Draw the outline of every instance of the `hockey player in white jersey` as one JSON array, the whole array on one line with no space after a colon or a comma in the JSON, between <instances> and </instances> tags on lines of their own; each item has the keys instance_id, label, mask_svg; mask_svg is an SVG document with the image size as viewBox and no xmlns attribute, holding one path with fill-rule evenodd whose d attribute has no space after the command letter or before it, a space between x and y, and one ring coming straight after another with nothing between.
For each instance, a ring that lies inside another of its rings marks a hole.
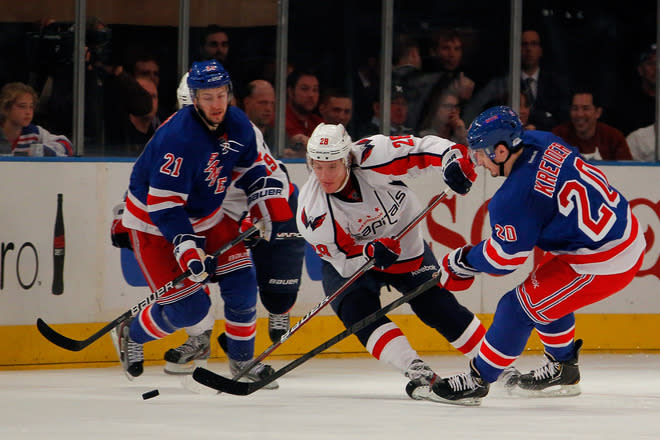
<instances>
[{"instance_id":1,"label":"hockey player in white jersey","mask_svg":"<svg viewBox=\"0 0 660 440\"><path fill-rule=\"evenodd\" d=\"M414 193L399 180L405 176L413 177L428 171L436 171L455 192L466 194L476 176L465 146L434 136L425 137L376 135L353 143L342 125L320 124L313 133L307 145L307 160L312 172L301 190L296 218L299 230L322 260L322 282L325 294L330 296L370 258L374 258L375 266L360 277L330 304L346 328L381 308L379 296L382 286L389 285L402 292L408 291L429 280L440 268L417 226L398 242L391 238L401 231L421 210L421 205ZM359 340L374 357L391 365L410 379L405 391L412 399L425 399L437 376L412 347L400 329L387 316L355 333ZM477 352L485 329L477 317L457 301L453 294L439 286L435 286L409 302L412 310L426 324L440 333L458 350L471 358Z\"/></svg>"},{"instance_id":2,"label":"hockey player in white jersey","mask_svg":"<svg viewBox=\"0 0 660 440\"><path fill-rule=\"evenodd\" d=\"M480 272L500 275L511 273L524 263L535 247L546 251L544 258L525 281L508 292L500 299L493 320L479 351L466 372L436 381L428 398L446 404L479 405L488 392L490 383L495 382L505 369L511 393L529 396L572 396L580 394L578 356L582 341L574 339L576 310L615 294L630 283L642 264L645 246L644 236L626 198L610 185L602 170L582 160L577 150L550 132L524 130L517 114L510 107L498 106L486 110L473 121L468 132L468 140L476 162L485 167L492 176L506 179L489 202L488 208L492 231L490 237L473 246L467 245L447 254L442 261L450 283L457 282L467 287ZM522 352L534 328L545 347L546 364L525 374L519 374L511 365Z\"/></svg>"}]
</instances>

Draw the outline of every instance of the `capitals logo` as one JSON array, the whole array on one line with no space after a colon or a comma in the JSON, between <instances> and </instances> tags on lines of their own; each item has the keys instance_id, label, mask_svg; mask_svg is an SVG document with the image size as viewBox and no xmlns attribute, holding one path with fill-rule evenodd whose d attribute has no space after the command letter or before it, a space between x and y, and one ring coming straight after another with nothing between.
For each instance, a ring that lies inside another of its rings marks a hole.
<instances>
[{"instance_id":1,"label":"capitals logo","mask_svg":"<svg viewBox=\"0 0 660 440\"><path fill-rule=\"evenodd\" d=\"M311 217L311 218L307 216L305 209L303 207L301 214L301 219L303 224L306 228L310 228L313 231L320 227L324 221L327 215L327 212L315 218Z\"/></svg>"},{"instance_id":2,"label":"capitals logo","mask_svg":"<svg viewBox=\"0 0 660 440\"><path fill-rule=\"evenodd\" d=\"M357 141L357 145L362 145L362 153L360 161L361 164L365 162L367 159L372 153L375 146L376 145L370 141L372 140L368 139L363 139L358 142Z\"/></svg>"}]
</instances>

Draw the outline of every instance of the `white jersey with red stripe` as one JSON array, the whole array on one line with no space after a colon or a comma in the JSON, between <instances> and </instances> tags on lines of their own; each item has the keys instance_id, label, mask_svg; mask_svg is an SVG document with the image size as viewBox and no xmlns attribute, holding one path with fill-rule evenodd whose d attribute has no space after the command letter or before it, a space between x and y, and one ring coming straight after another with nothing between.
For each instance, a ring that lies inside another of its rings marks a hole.
<instances>
[{"instance_id":1,"label":"white jersey with red stripe","mask_svg":"<svg viewBox=\"0 0 660 440\"><path fill-rule=\"evenodd\" d=\"M257 162L263 164L269 177L276 178L284 183L287 191L290 185L288 177L278 161L275 160L269 148L264 139L262 132L251 122L255 135L258 154ZM223 202L223 208L226 214L231 218L237 221L241 218L242 214L248 209L247 202L247 197L244 191L232 184L229 188Z\"/></svg>"},{"instance_id":2,"label":"white jersey with red stripe","mask_svg":"<svg viewBox=\"0 0 660 440\"><path fill-rule=\"evenodd\" d=\"M510 273L524 263L535 246L558 256L580 274L610 275L626 272L637 263L645 248L644 236L630 208L628 201L610 184L601 170L583 160L578 153L561 139L551 133L538 131L526 131L521 138L525 148L509 175L490 201L488 207L492 231L491 236L471 249L466 258L468 263L479 271L496 274Z\"/></svg>"},{"instance_id":3,"label":"white jersey with red stripe","mask_svg":"<svg viewBox=\"0 0 660 440\"><path fill-rule=\"evenodd\" d=\"M326 194L313 172L300 191L296 219L299 231L321 258L331 263L341 276L348 277L357 271L367 260L362 254L364 245L377 238L392 237L404 229L421 210L421 205L415 194L399 180L406 176L414 177L430 171L442 174L442 156L456 143L433 135L422 138L411 136L391 136L377 135L354 142L351 152L353 160L350 185L352 193L348 198L339 193ZM392 273L404 273L418 268L424 249L422 236L419 228L415 228L401 240L401 253L396 263L385 271Z\"/></svg>"}]
</instances>

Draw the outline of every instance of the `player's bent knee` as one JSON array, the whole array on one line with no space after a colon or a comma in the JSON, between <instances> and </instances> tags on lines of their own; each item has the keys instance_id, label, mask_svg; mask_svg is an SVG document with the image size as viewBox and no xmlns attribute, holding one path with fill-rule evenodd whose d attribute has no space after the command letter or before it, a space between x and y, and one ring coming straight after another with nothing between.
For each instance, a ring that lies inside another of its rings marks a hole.
<instances>
[{"instance_id":1,"label":"player's bent knee","mask_svg":"<svg viewBox=\"0 0 660 440\"><path fill-rule=\"evenodd\" d=\"M163 311L170 324L178 328L188 327L198 323L206 316L211 305L211 301L209 297L204 291L200 289L195 293L172 304L167 304L163 306Z\"/></svg>"}]
</instances>

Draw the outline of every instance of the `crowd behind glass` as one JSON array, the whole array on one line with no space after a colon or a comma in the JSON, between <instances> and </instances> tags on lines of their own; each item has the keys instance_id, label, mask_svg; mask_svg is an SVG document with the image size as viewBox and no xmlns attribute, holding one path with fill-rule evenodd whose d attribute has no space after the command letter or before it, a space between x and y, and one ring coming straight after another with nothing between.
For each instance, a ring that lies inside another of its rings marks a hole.
<instances>
[{"instance_id":1,"label":"crowd behind glass","mask_svg":"<svg viewBox=\"0 0 660 440\"><path fill-rule=\"evenodd\" d=\"M452 2L435 1L413 6L394 1L390 103L390 135L435 135L466 143L466 130L473 118L490 105L510 104L518 109L525 128L552 131L579 148L586 159L655 161L656 24L655 2L646 1L620 7L578 2L572 7L548 8L526 1L522 13L520 90L519 103L509 92L509 2L466 2L463 7L449 6ZM73 145L74 95L73 26L67 17L40 17L28 22L0 22L0 155L78 155L106 157L136 157L159 125L184 104L176 59L178 35L176 26L152 26L109 23L102 16L87 16L85 29L84 148ZM276 155L287 158L304 158L306 139L320 121L345 124L354 140L380 132L381 2L371 0L355 4L347 2L290 2L286 90L285 145L276 145L272 133L275 122L275 94L268 84L276 86L276 26L219 26L208 16L208 25L190 27L189 62L216 57L232 75L234 105L249 106L248 116L262 129ZM319 21L324 21L333 31L325 30Z\"/></svg>"}]
</instances>

